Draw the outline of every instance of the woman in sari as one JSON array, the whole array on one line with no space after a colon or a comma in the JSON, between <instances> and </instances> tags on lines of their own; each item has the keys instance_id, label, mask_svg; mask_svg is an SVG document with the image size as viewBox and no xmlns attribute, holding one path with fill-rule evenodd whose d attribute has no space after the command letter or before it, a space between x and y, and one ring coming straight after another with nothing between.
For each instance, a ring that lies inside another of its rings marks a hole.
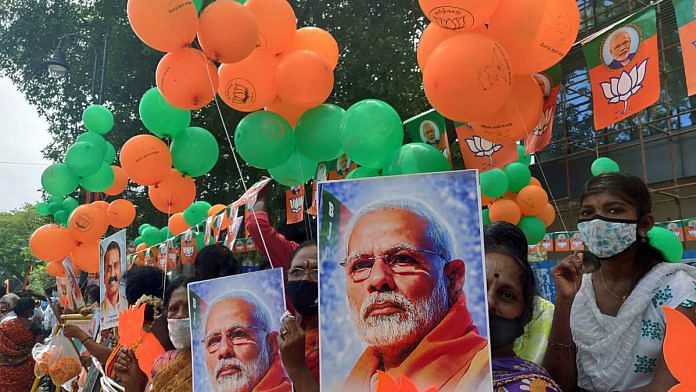
<instances>
[{"instance_id":1,"label":"woman in sari","mask_svg":"<svg viewBox=\"0 0 696 392\"><path fill-rule=\"evenodd\" d=\"M42 331L35 327L31 320L34 312L34 300L25 297L18 300L14 310L16 317L0 323L0 392L9 392L30 391L34 378L34 367L35 363L32 357L31 351L35 343L42 339Z\"/></svg>"},{"instance_id":2,"label":"woman in sari","mask_svg":"<svg viewBox=\"0 0 696 392\"><path fill-rule=\"evenodd\" d=\"M534 312L534 297L536 285L533 272L527 260L528 247L525 236L518 227L504 222L497 222L485 227L485 248L488 306L490 325L494 391L499 392L533 391L538 392L556 392L561 390L543 368L532 362L521 358L516 355L513 348L516 339L522 335Z\"/></svg>"}]
</instances>

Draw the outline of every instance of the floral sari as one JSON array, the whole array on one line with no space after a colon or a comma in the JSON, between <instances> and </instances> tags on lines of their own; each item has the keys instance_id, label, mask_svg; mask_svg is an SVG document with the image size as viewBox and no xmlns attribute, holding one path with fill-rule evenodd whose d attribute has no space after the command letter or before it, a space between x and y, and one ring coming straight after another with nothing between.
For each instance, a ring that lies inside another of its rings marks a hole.
<instances>
[{"instance_id":1,"label":"floral sari","mask_svg":"<svg viewBox=\"0 0 696 392\"><path fill-rule=\"evenodd\" d=\"M11 392L28 391L31 389L34 379L34 367L35 363L31 354L31 350L34 344L34 335L21 319L17 318L0 323L0 392Z\"/></svg>"},{"instance_id":2,"label":"floral sari","mask_svg":"<svg viewBox=\"0 0 696 392\"><path fill-rule=\"evenodd\" d=\"M517 392L521 391L530 392L561 392L560 387L551 379L546 370L532 362L517 357L509 358L493 359L493 384L495 392Z\"/></svg>"}]
</instances>

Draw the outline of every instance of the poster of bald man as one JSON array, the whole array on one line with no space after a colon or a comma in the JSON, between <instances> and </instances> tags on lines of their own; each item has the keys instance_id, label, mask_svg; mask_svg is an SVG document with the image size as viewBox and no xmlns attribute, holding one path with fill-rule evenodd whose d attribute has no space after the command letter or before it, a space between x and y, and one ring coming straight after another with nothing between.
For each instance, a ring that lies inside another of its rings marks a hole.
<instances>
[{"instance_id":1,"label":"poster of bald man","mask_svg":"<svg viewBox=\"0 0 696 392\"><path fill-rule=\"evenodd\" d=\"M320 279L320 335L321 389L329 391L373 391L379 377L389 377L397 383L405 376L420 390L455 391L491 391L492 387L487 320L479 188L475 170L421 175L414 175L320 183L319 243Z\"/></svg>"},{"instance_id":2,"label":"poster of bald man","mask_svg":"<svg viewBox=\"0 0 696 392\"><path fill-rule=\"evenodd\" d=\"M257 272L192 283L188 285L191 327L193 374L193 390L203 392L292 392L292 385L283 367L278 349L278 339L282 318L286 311L282 269L272 269Z\"/></svg>"}]
</instances>

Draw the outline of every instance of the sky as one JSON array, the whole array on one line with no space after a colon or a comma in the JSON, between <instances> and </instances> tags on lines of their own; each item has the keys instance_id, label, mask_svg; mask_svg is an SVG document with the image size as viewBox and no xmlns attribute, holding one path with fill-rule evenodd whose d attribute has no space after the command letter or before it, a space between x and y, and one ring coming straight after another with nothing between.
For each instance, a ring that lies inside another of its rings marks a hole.
<instances>
[{"instance_id":1,"label":"sky","mask_svg":"<svg viewBox=\"0 0 696 392\"><path fill-rule=\"evenodd\" d=\"M41 150L51 141L46 120L40 117L34 107L28 103L8 78L0 77L0 116L2 120L0 127L0 213L21 207L26 202L34 203L41 199L41 187L40 178L44 168L51 163L42 156ZM20 163L22 164L10 164L6 162Z\"/></svg>"}]
</instances>

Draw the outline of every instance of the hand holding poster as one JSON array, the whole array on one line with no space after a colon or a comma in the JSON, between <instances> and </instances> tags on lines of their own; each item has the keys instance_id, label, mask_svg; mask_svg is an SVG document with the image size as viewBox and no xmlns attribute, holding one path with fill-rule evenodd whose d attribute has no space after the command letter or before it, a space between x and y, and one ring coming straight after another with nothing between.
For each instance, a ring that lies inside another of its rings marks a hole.
<instances>
[{"instance_id":1,"label":"hand holding poster","mask_svg":"<svg viewBox=\"0 0 696 392\"><path fill-rule=\"evenodd\" d=\"M125 295L125 285L122 278L126 270L126 231L122 230L117 233L101 241L100 280L100 295L101 323L102 329L112 328L118 326L119 311L127 309L128 305Z\"/></svg>"}]
</instances>

